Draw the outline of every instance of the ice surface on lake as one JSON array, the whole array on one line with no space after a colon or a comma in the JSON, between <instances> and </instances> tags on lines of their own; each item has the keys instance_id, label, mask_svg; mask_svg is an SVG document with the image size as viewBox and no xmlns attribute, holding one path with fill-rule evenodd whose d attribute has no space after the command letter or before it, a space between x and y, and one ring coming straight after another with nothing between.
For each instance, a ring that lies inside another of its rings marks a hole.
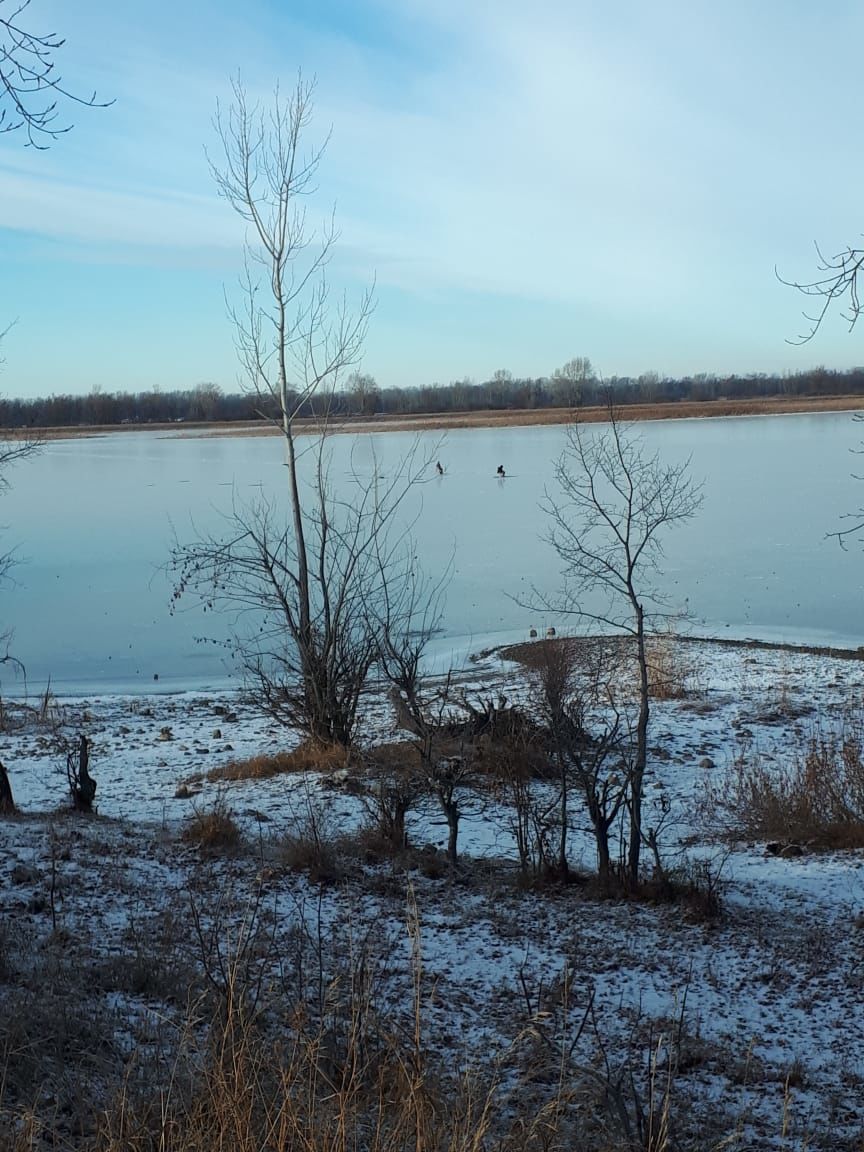
<instances>
[{"instance_id":1,"label":"ice surface on lake","mask_svg":"<svg viewBox=\"0 0 864 1152\"><path fill-rule=\"evenodd\" d=\"M5 592L2 623L15 627L14 652L24 662L31 688L47 681L59 692L157 691L226 686L235 670L223 645L230 621L190 610L169 617L171 583L163 570L174 535L188 541L197 529L216 530L230 505L263 496L284 501L286 473L278 437L183 438L140 432L51 443L40 457L17 468L2 505L3 545L18 548L17 585ZM674 461L691 455L693 476L705 479L705 505L695 521L667 535L664 586L673 604L690 608L696 633L857 645L864 641L860 609L864 561L856 548L844 553L824 535L840 526L839 515L861 504L862 486L851 477L861 428L845 414L653 422L638 426L648 449ZM530 628L568 630L567 619L524 607L534 586L551 595L560 584L558 559L540 539L546 522L538 506L546 489L554 490L553 466L566 438L561 427L508 427L423 433L420 450L431 453L430 476L408 503L419 563L433 576L454 561L441 634L432 646L432 658L442 667L478 649L527 637ZM333 482L346 491L353 472L388 475L415 440L410 433L336 437L330 443ZM8 668L1 688L16 689ZM446 468L442 478L434 472L435 458Z\"/></svg>"}]
</instances>

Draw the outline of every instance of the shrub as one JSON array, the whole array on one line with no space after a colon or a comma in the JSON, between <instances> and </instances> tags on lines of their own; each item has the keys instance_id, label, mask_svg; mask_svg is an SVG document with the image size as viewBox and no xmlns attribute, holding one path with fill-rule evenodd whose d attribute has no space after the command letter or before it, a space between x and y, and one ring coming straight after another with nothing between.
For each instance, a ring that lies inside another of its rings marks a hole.
<instances>
[{"instance_id":1,"label":"shrub","mask_svg":"<svg viewBox=\"0 0 864 1152\"><path fill-rule=\"evenodd\" d=\"M376 841L372 849L384 856L403 851L408 845L406 822L408 815L421 799L425 789L421 758L417 747L410 741L375 746L365 753L365 773L368 779L368 786L361 795L361 801L370 822L368 839Z\"/></svg>"},{"instance_id":2,"label":"shrub","mask_svg":"<svg viewBox=\"0 0 864 1152\"><path fill-rule=\"evenodd\" d=\"M709 859L699 859L686 861L664 875L646 883L643 887L645 896L660 903L682 904L694 919L701 921L716 921L723 915L723 892L725 884L722 878L723 861L716 862Z\"/></svg>"},{"instance_id":3,"label":"shrub","mask_svg":"<svg viewBox=\"0 0 864 1152\"><path fill-rule=\"evenodd\" d=\"M279 853L283 863L291 870L305 872L313 882L321 884L334 883L344 878L347 874L342 838L335 834L332 823L318 795L307 786L303 794L302 801L294 811L294 829L282 839Z\"/></svg>"},{"instance_id":4,"label":"shrub","mask_svg":"<svg viewBox=\"0 0 864 1152\"><path fill-rule=\"evenodd\" d=\"M195 808L192 815L182 831L182 838L185 842L197 845L203 852L214 853L234 850L242 843L242 835L224 796L220 793L209 808Z\"/></svg>"},{"instance_id":5,"label":"shrub","mask_svg":"<svg viewBox=\"0 0 864 1152\"><path fill-rule=\"evenodd\" d=\"M787 844L792 842L825 849L864 847L864 747L860 726L856 724L837 734L812 733L804 749L788 767L775 768L743 752L736 760L715 797L715 802L729 814L738 830L749 836L766 838Z\"/></svg>"}]
</instances>

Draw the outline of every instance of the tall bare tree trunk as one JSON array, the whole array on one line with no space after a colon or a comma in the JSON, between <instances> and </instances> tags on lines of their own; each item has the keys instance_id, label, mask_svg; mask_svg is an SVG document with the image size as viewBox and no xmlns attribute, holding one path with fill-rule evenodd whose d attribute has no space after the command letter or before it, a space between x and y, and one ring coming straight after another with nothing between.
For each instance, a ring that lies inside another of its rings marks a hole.
<instances>
[{"instance_id":1,"label":"tall bare tree trunk","mask_svg":"<svg viewBox=\"0 0 864 1152\"><path fill-rule=\"evenodd\" d=\"M568 800L567 771L566 764L559 745L557 753L561 784L560 811L559 816L561 825L560 830L558 862L559 875L562 880L566 880L569 873L567 854L568 816Z\"/></svg>"},{"instance_id":2,"label":"tall bare tree trunk","mask_svg":"<svg viewBox=\"0 0 864 1152\"><path fill-rule=\"evenodd\" d=\"M649 690L643 607L633 596L636 619L637 656L639 679L639 711L635 760L632 771L630 803L630 833L628 855L629 881L634 888L638 885L641 844L642 800L644 776L647 760L647 736L649 720Z\"/></svg>"},{"instance_id":3,"label":"tall bare tree trunk","mask_svg":"<svg viewBox=\"0 0 864 1152\"><path fill-rule=\"evenodd\" d=\"M594 828L598 857L598 874L604 887L608 887L610 882L611 868L608 834L608 829L604 822Z\"/></svg>"},{"instance_id":4,"label":"tall bare tree trunk","mask_svg":"<svg viewBox=\"0 0 864 1152\"><path fill-rule=\"evenodd\" d=\"M458 861L458 839L459 817L459 807L457 802L451 801L443 805L448 827L448 840L447 855L449 864L454 868Z\"/></svg>"}]
</instances>

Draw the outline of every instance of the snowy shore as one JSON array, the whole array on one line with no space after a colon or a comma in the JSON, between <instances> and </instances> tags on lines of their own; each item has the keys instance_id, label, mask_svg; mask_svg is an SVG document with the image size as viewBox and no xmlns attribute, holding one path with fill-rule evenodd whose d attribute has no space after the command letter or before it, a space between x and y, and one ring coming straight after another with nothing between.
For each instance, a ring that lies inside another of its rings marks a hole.
<instances>
[{"instance_id":1,"label":"snowy shore","mask_svg":"<svg viewBox=\"0 0 864 1152\"><path fill-rule=\"evenodd\" d=\"M505 813L492 799L465 815L459 840L465 870L457 880L442 869L359 858L334 882L324 884L287 864L277 848L302 820L312 798L329 834L345 837L363 826L364 809L354 792L317 775L217 782L206 774L233 761L291 748L297 739L261 715L237 693L63 700L40 718L12 708L0 744L20 814L0 822L0 915L14 959L0 968L0 1001L14 994L28 956L61 930L70 947L115 962L153 944L159 923L187 918L190 892L241 919L252 893L264 891L278 935L294 931L302 910L316 905L328 931L364 939L373 928L378 948L391 959L385 981L395 1014L410 1004L411 941L404 925L407 892L419 910L428 1045L467 1065L508 1051L531 1020L525 989L535 989L544 1019L555 1020L559 1007L543 995L567 973L577 1014L590 1003L594 1024L580 1040L587 1063L603 1052L644 1046L673 1026L686 1035L687 1060L679 1062L676 1090L693 1132L740 1130L741 1147L851 1148L864 1130L864 998L864 852L809 852L786 858L768 853L764 842L741 842L706 816L705 801L744 750L766 766L788 764L814 732L835 729L859 708L864 686L864 661L787 650L705 644L687 645L690 691L681 699L653 703L646 805L662 802L672 811L665 849L670 860L703 860L719 879L725 912L716 922L699 922L683 907L594 899L577 887L534 890L513 882L514 845ZM138 1045L168 1009L156 989L119 982L92 987L91 996L112 1013L118 1046ZM79 730L90 736L99 815L83 818L67 811L63 742ZM235 851L206 860L182 835L191 814L218 803L231 812L246 839ZM520 696L524 670L492 653L475 664L470 687L480 695ZM396 738L388 703L370 694L361 721L368 739ZM427 811L409 823L410 839L433 860L447 830ZM585 819L575 818L574 855L592 869L592 845Z\"/></svg>"}]
</instances>

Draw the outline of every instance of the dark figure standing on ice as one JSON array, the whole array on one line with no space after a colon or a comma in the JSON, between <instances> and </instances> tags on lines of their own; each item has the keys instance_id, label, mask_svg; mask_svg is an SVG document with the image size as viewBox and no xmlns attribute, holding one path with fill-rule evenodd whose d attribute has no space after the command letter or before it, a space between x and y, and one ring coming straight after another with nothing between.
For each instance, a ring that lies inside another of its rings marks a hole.
<instances>
[{"instance_id":1,"label":"dark figure standing on ice","mask_svg":"<svg viewBox=\"0 0 864 1152\"><path fill-rule=\"evenodd\" d=\"M439 476L443 476L444 470L440 462L436 462L436 471Z\"/></svg>"},{"instance_id":2,"label":"dark figure standing on ice","mask_svg":"<svg viewBox=\"0 0 864 1152\"><path fill-rule=\"evenodd\" d=\"M499 465L497 469L497 475L500 477L505 477L506 473L503 465Z\"/></svg>"}]
</instances>

